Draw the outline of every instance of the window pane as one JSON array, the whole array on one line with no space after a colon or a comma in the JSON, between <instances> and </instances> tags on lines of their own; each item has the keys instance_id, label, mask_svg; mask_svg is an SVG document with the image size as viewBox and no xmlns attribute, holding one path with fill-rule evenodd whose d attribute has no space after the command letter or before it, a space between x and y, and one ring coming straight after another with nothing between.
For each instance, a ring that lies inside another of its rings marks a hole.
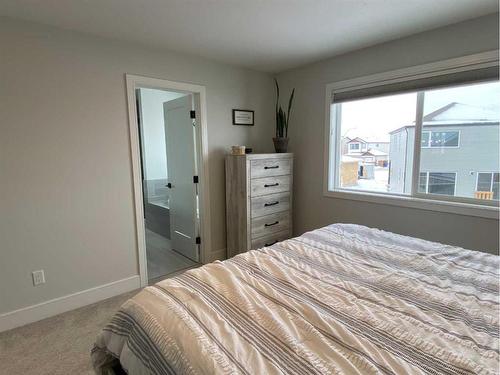
<instances>
[{"instance_id":1,"label":"window pane","mask_svg":"<svg viewBox=\"0 0 500 375\"><path fill-rule=\"evenodd\" d=\"M430 132L422 132L422 147L428 147L429 145L430 136Z\"/></svg>"},{"instance_id":2,"label":"window pane","mask_svg":"<svg viewBox=\"0 0 500 375\"><path fill-rule=\"evenodd\" d=\"M499 198L499 180L500 174L498 173L494 173L493 176L493 182L492 187L493 195L493 199L498 200Z\"/></svg>"},{"instance_id":3,"label":"window pane","mask_svg":"<svg viewBox=\"0 0 500 375\"><path fill-rule=\"evenodd\" d=\"M453 131L443 132L431 131L431 142L430 147L458 147L459 143L458 144L459 138L459 131Z\"/></svg>"},{"instance_id":4,"label":"window pane","mask_svg":"<svg viewBox=\"0 0 500 375\"><path fill-rule=\"evenodd\" d=\"M492 191L491 190L491 182L492 174L490 173L478 173L477 191L486 192Z\"/></svg>"},{"instance_id":5,"label":"window pane","mask_svg":"<svg viewBox=\"0 0 500 375\"><path fill-rule=\"evenodd\" d=\"M422 193L426 193L427 185L427 173L423 172L422 174L422 171L419 175L419 192Z\"/></svg>"},{"instance_id":6,"label":"window pane","mask_svg":"<svg viewBox=\"0 0 500 375\"><path fill-rule=\"evenodd\" d=\"M453 196L455 191L455 173L429 173L428 193L433 194L437 194L448 195Z\"/></svg>"},{"instance_id":7,"label":"window pane","mask_svg":"<svg viewBox=\"0 0 500 375\"><path fill-rule=\"evenodd\" d=\"M414 140L413 135L403 130L414 123L416 114L416 93L409 93L332 104L332 129L339 135L337 171L331 171L332 175L338 175L337 186L339 188L381 193L411 193L411 187L413 144ZM392 162L396 163L397 168L392 168Z\"/></svg>"},{"instance_id":8,"label":"window pane","mask_svg":"<svg viewBox=\"0 0 500 375\"><path fill-rule=\"evenodd\" d=\"M424 134L430 132L430 147L421 149L420 162L420 171L429 171L428 193L480 199L498 199L498 194L479 194L479 192L492 192L491 183L492 173L499 173L499 154L500 82L487 82L425 91L422 123L423 127L422 138L429 137Z\"/></svg>"}]
</instances>

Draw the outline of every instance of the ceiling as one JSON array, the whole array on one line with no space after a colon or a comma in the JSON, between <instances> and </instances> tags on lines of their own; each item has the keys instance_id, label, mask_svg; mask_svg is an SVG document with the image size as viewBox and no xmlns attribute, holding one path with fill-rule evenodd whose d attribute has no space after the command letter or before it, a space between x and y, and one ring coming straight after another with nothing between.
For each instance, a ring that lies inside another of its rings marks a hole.
<instances>
[{"instance_id":1,"label":"ceiling","mask_svg":"<svg viewBox=\"0 0 500 375\"><path fill-rule=\"evenodd\" d=\"M498 12L498 0L1 0L0 5L0 15L27 20L69 29L199 56L222 62L268 72L278 72L343 53L431 29L492 13Z\"/></svg>"}]
</instances>

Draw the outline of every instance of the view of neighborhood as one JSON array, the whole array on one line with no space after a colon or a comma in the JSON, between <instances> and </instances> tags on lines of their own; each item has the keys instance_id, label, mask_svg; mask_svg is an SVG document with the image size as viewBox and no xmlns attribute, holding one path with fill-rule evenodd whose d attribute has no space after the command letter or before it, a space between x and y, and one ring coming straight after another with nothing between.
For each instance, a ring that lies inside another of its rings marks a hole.
<instances>
[{"instance_id":1,"label":"view of neighborhood","mask_svg":"<svg viewBox=\"0 0 500 375\"><path fill-rule=\"evenodd\" d=\"M429 91L425 92L422 127L418 192L480 199L499 200L499 164L500 146L499 142L500 100L500 84L495 82ZM357 100L341 104L340 175L340 188L387 193L406 194L411 193L415 131L416 93Z\"/></svg>"}]
</instances>

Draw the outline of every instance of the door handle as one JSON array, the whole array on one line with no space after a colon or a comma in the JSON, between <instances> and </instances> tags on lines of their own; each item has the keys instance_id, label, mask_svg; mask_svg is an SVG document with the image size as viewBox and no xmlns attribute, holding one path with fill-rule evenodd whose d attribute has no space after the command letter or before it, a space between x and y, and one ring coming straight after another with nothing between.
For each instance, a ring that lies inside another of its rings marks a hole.
<instances>
[{"instance_id":1,"label":"door handle","mask_svg":"<svg viewBox=\"0 0 500 375\"><path fill-rule=\"evenodd\" d=\"M267 170L268 169L277 169L280 167L277 165L275 166L266 166L263 168Z\"/></svg>"},{"instance_id":2,"label":"door handle","mask_svg":"<svg viewBox=\"0 0 500 375\"><path fill-rule=\"evenodd\" d=\"M172 188L172 184L170 182L165 185L165 186L170 189Z\"/></svg>"},{"instance_id":3,"label":"door handle","mask_svg":"<svg viewBox=\"0 0 500 375\"><path fill-rule=\"evenodd\" d=\"M266 222L265 227L273 226L280 223L278 222L280 221L276 221L273 223L267 224Z\"/></svg>"},{"instance_id":4,"label":"door handle","mask_svg":"<svg viewBox=\"0 0 500 375\"><path fill-rule=\"evenodd\" d=\"M276 183L272 184L266 184L263 186L267 188L268 187L272 187L280 185L278 184L280 183Z\"/></svg>"}]
</instances>

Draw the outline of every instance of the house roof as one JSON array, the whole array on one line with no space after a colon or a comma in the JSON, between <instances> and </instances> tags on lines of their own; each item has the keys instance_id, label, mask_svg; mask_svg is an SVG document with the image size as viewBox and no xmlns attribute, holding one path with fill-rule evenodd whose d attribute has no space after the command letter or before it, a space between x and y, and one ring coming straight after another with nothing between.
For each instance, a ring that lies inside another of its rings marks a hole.
<instances>
[{"instance_id":1,"label":"house roof","mask_svg":"<svg viewBox=\"0 0 500 375\"><path fill-rule=\"evenodd\" d=\"M455 102L452 102L423 116L423 125L426 126L453 125L459 125L472 126L486 124L498 124L500 121L500 111L494 111L487 108ZM406 125L408 126L403 126L390 132L392 134L407 128L415 127L412 125Z\"/></svg>"},{"instance_id":2,"label":"house roof","mask_svg":"<svg viewBox=\"0 0 500 375\"><path fill-rule=\"evenodd\" d=\"M391 143L387 140L381 140L380 136L379 138L378 138L367 136L362 138L358 137L352 138L353 139L347 138L348 139L347 143L359 142L364 143Z\"/></svg>"},{"instance_id":3,"label":"house roof","mask_svg":"<svg viewBox=\"0 0 500 375\"><path fill-rule=\"evenodd\" d=\"M379 150L377 149L372 148L370 149L364 153L362 154L364 155L381 156L387 156L387 153Z\"/></svg>"},{"instance_id":4,"label":"house roof","mask_svg":"<svg viewBox=\"0 0 500 375\"><path fill-rule=\"evenodd\" d=\"M359 137L356 137L351 139L346 143L354 143L352 142L356 143L361 142L361 143L365 143L367 142L363 139Z\"/></svg>"},{"instance_id":5,"label":"house roof","mask_svg":"<svg viewBox=\"0 0 500 375\"><path fill-rule=\"evenodd\" d=\"M500 113L496 111L493 111L486 108L456 102L452 102L424 116L423 119L424 124L430 124L443 123L447 124L468 123L499 122L500 118Z\"/></svg>"}]
</instances>

